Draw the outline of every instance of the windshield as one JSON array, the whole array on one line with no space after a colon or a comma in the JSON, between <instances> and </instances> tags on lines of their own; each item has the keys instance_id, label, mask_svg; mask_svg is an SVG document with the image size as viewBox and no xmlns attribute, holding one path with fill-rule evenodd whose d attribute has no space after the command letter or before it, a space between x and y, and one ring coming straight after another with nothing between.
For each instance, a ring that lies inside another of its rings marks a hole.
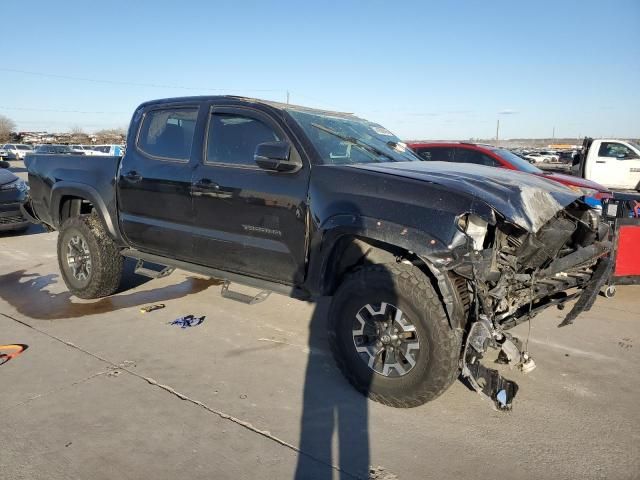
<instances>
[{"instance_id":1,"label":"windshield","mask_svg":"<svg viewBox=\"0 0 640 480\"><path fill-rule=\"evenodd\" d=\"M493 149L493 152L520 171L529 173L538 174L544 173L540 169L531 164L527 161L508 150L504 149Z\"/></svg>"},{"instance_id":2,"label":"windshield","mask_svg":"<svg viewBox=\"0 0 640 480\"><path fill-rule=\"evenodd\" d=\"M289 110L287 111L302 128L316 149L324 164L350 164L398 161L416 161L420 160L400 139L380 125L355 117L326 113L315 113Z\"/></svg>"},{"instance_id":3,"label":"windshield","mask_svg":"<svg viewBox=\"0 0 640 480\"><path fill-rule=\"evenodd\" d=\"M17 149L22 150L31 150L31 148L29 146L25 145L17 145Z\"/></svg>"}]
</instances>

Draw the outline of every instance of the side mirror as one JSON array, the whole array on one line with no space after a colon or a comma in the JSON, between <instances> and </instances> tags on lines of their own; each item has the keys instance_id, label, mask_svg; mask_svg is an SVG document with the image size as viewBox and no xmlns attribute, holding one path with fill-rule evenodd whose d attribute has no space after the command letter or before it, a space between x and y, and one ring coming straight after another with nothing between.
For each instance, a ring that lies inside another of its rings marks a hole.
<instances>
[{"instance_id":1,"label":"side mirror","mask_svg":"<svg viewBox=\"0 0 640 480\"><path fill-rule=\"evenodd\" d=\"M0 160L0 168L2 168L6 169L10 168L10 163L6 161Z\"/></svg>"},{"instance_id":2,"label":"side mirror","mask_svg":"<svg viewBox=\"0 0 640 480\"><path fill-rule=\"evenodd\" d=\"M257 145L254 155L254 160L259 167L265 170L280 172L291 172L300 169L302 166L301 162L290 160L291 148L290 144L286 142L279 141L275 142L265 142Z\"/></svg>"}]
</instances>

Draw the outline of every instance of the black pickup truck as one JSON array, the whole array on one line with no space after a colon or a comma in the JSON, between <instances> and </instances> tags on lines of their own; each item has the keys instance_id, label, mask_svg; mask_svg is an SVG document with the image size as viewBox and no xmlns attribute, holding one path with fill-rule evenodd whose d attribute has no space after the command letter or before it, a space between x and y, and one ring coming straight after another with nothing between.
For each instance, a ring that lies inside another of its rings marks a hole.
<instances>
[{"instance_id":1,"label":"black pickup truck","mask_svg":"<svg viewBox=\"0 0 640 480\"><path fill-rule=\"evenodd\" d=\"M479 362L488 347L501 349L500 355L527 371L533 362L507 330L546 308L579 298L562 324L571 323L579 312L590 308L610 269L607 225L571 190L533 175L468 164L421 162L398 138L381 126L351 115L246 98L221 96L166 99L144 103L133 113L124 157L79 157L32 154L26 159L32 196L22 209L33 218L59 231L58 256L61 275L72 294L87 299L112 295L119 287L125 256L137 259L138 273L161 277L178 268L226 280L223 290L229 295L228 281L309 300L332 295L329 323L331 346L340 369L357 389L379 402L400 407L415 406L435 398L448 388L460 372L498 408L509 408L518 386Z\"/></svg>"}]
</instances>

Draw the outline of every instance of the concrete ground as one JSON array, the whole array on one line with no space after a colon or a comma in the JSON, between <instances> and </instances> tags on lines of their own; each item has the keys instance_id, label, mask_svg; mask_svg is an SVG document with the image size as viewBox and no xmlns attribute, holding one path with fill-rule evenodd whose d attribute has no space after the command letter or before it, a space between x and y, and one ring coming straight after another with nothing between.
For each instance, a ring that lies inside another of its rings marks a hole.
<instances>
[{"instance_id":1,"label":"concrete ground","mask_svg":"<svg viewBox=\"0 0 640 480\"><path fill-rule=\"evenodd\" d=\"M32 227L26 235L0 235L0 344L28 344L26 351L0 366L0 478L13 479L194 479L295 478L361 478L532 478L639 478L640 466L640 287L620 287L614 299L599 298L592 311L582 315L573 326L557 329L562 312L551 308L532 321L529 348L539 368L526 376L514 371L505 374L521 385L511 413L499 413L459 381L432 403L413 409L393 409L367 400L351 388L334 366L325 340L326 299L315 306L273 294L262 304L249 306L220 297L218 282L181 271L156 281L132 275L129 263L125 289L108 299L84 302L70 296L59 277L55 252L57 235ZM186 313L207 317L200 326L183 329L168 323ZM167 308L143 314L139 307L163 302ZM526 323L513 331L525 340L529 329Z\"/></svg>"}]
</instances>

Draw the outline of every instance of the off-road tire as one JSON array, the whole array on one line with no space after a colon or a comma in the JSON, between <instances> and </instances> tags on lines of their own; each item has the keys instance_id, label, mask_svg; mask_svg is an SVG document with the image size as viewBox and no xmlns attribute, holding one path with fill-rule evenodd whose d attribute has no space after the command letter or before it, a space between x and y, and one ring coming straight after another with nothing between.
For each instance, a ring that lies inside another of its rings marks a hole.
<instances>
[{"instance_id":1,"label":"off-road tire","mask_svg":"<svg viewBox=\"0 0 640 480\"><path fill-rule=\"evenodd\" d=\"M451 328L443 306L426 275L413 265L395 263L373 265L357 269L345 278L332 300L329 322L329 342L338 367L356 389L373 400L389 406L405 408L418 406L436 398L449 388L458 376L461 347L461 333ZM369 368L356 351L352 334L353 321L356 314L365 304L387 302L395 305L406 314L415 327L420 343L420 349L428 349L418 359L414 367L404 376L393 378L383 376Z\"/></svg>"},{"instance_id":2,"label":"off-road tire","mask_svg":"<svg viewBox=\"0 0 640 480\"><path fill-rule=\"evenodd\" d=\"M118 289L122 276L124 259L120 254L118 247L108 234L102 222L95 212L94 212L88 215L82 215L69 218L60 227L57 246L59 268L63 279L70 292L77 297L84 299L93 299L105 297L112 294ZM91 263L91 271L86 281L80 282L74 278L67 264L66 255L67 244L72 235L79 235L84 238L88 246Z\"/></svg>"}]
</instances>

